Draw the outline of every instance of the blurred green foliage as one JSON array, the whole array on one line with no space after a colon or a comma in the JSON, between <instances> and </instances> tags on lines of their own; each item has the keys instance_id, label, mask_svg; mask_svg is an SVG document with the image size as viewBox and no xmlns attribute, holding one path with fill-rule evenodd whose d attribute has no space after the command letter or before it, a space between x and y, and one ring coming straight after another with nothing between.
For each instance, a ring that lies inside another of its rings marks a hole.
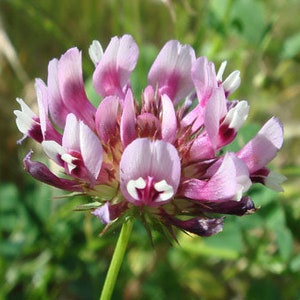
<instances>
[{"instance_id":1,"label":"blurred green foliage","mask_svg":"<svg viewBox=\"0 0 300 300\"><path fill-rule=\"evenodd\" d=\"M34 77L46 78L48 61L53 57L58 57L71 46L78 46L83 52L83 68L90 97L94 99L91 82L93 67L86 50L93 39L98 39L105 46L113 35L132 34L140 46L140 59L132 79L137 98L146 83L147 73L161 46L169 39L177 39L194 47L198 55L206 55L218 65L224 60L228 60L228 73L235 69L241 70L242 84L234 96L238 99L248 99L251 106L250 120L238 137L238 144L252 137L260 124L274 114L283 120L286 133L285 145L273 165L273 169L279 169L289 178L284 187L286 192L279 195L269 190L256 187L251 190L251 195L261 209L253 215L242 217L226 217L224 232L207 239L179 234L179 245L170 246L160 235L155 236L153 249L141 224L136 223L124 263L117 284L113 299L248 299L300 299L300 233L299 229L300 215L299 179L300 169L299 150L300 43L298 17L300 2L295 0L260 1L256 0L167 1L133 0L84 0L74 1L0 0L0 104L0 181L0 299L97 299L112 255L118 231L100 238L98 234L103 226L90 215L72 211L75 206L85 200L78 198L60 198L61 192L33 181L23 171L21 162L25 152L34 146L28 140L18 149L15 141L20 138L11 113L17 106L13 99L20 95L29 103L36 103L32 82Z\"/></svg>"}]
</instances>

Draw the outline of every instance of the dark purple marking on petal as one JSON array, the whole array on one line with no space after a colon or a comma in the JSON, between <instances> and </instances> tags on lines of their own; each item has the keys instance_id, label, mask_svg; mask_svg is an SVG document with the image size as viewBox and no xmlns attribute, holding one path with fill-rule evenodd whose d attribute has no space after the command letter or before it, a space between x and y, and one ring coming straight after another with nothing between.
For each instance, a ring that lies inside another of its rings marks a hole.
<instances>
[{"instance_id":1,"label":"dark purple marking on petal","mask_svg":"<svg viewBox=\"0 0 300 300\"><path fill-rule=\"evenodd\" d=\"M31 150L26 156L23 161L25 170L34 178L42 182L55 187L58 188L69 191L77 191L81 193L82 189L78 184L78 182L66 179L63 179L58 177L51 172L47 166L42 163L35 161L31 161L31 156L33 152Z\"/></svg>"}]
</instances>

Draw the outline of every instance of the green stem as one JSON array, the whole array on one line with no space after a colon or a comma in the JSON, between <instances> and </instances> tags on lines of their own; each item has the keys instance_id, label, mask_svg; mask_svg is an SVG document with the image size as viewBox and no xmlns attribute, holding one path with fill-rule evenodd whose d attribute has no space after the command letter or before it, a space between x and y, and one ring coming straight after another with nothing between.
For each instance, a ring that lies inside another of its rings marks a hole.
<instances>
[{"instance_id":1,"label":"green stem","mask_svg":"<svg viewBox=\"0 0 300 300\"><path fill-rule=\"evenodd\" d=\"M123 224L117 243L108 271L104 284L100 298L100 300L110 300L112 295L118 274L122 263L127 245L129 240L130 234L132 230L133 224L133 218L128 218Z\"/></svg>"}]
</instances>

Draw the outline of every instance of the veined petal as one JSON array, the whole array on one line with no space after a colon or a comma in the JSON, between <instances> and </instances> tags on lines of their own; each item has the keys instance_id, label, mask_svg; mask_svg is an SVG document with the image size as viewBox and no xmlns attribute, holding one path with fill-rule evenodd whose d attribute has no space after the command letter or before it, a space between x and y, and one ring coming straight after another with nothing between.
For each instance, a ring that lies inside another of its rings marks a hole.
<instances>
[{"instance_id":1,"label":"veined petal","mask_svg":"<svg viewBox=\"0 0 300 300\"><path fill-rule=\"evenodd\" d=\"M136 138L136 130L135 126L136 122L135 112L134 101L133 95L131 90L129 89L127 92L125 97L123 111L120 124L120 131L122 144L124 148Z\"/></svg>"},{"instance_id":2,"label":"veined petal","mask_svg":"<svg viewBox=\"0 0 300 300\"><path fill-rule=\"evenodd\" d=\"M149 84L154 88L158 87L160 95L167 94L175 105L193 91L193 84L190 73L191 73L191 67L195 60L195 54L193 49L188 45L182 45L177 41L173 40L168 42L167 42L158 55L153 64L149 72L148 79Z\"/></svg>"},{"instance_id":3,"label":"veined petal","mask_svg":"<svg viewBox=\"0 0 300 300\"><path fill-rule=\"evenodd\" d=\"M151 141L148 137L135 140L125 148L120 163L120 185L122 193L127 200L134 203L138 202L136 198L132 197L133 193L128 191L128 183L134 181L133 183L135 186L139 183L136 181L140 178L146 182L150 177L153 183L160 183L155 187L157 188L156 192L160 192L162 189L167 195L170 185L174 191L171 196L175 194L179 185L181 169L179 156L176 149L172 144L159 140Z\"/></svg>"},{"instance_id":4,"label":"veined petal","mask_svg":"<svg viewBox=\"0 0 300 300\"><path fill-rule=\"evenodd\" d=\"M89 127L94 128L94 115L96 110L87 98L84 87L82 71L81 58L81 52L76 48L71 48L63 55L58 62L57 68L58 78L58 83L61 94L61 96L66 107L80 119L84 121Z\"/></svg>"},{"instance_id":5,"label":"veined petal","mask_svg":"<svg viewBox=\"0 0 300 300\"><path fill-rule=\"evenodd\" d=\"M125 35L120 38L116 37L112 38L97 66L94 73L93 77L93 81L94 87L98 94L104 97L112 95L118 96L122 98L124 97L124 91L129 81L130 76L132 72L136 65L139 53L138 47L133 39L131 35Z\"/></svg>"},{"instance_id":6,"label":"veined petal","mask_svg":"<svg viewBox=\"0 0 300 300\"><path fill-rule=\"evenodd\" d=\"M266 166L276 155L278 151L281 147L283 142L283 128L281 123L278 118L273 117L264 125L254 138L247 143L236 155L245 162L248 167L250 174Z\"/></svg>"},{"instance_id":7,"label":"veined petal","mask_svg":"<svg viewBox=\"0 0 300 300\"><path fill-rule=\"evenodd\" d=\"M108 96L102 100L97 110L95 117L95 122L96 130L99 136L104 143L107 143L116 133L117 124L117 120L119 108L119 101L118 97L114 96Z\"/></svg>"},{"instance_id":8,"label":"veined petal","mask_svg":"<svg viewBox=\"0 0 300 300\"><path fill-rule=\"evenodd\" d=\"M175 111L173 103L167 95L163 95L162 98L162 119L161 123L162 139L167 142L172 143L175 141L176 136L177 124L177 120Z\"/></svg>"}]
</instances>

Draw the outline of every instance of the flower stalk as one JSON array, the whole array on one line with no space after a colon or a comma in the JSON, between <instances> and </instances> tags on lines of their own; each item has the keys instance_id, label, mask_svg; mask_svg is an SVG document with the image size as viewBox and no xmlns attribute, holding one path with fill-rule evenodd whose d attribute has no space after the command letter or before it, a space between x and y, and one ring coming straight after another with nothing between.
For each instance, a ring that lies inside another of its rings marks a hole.
<instances>
[{"instance_id":1,"label":"flower stalk","mask_svg":"<svg viewBox=\"0 0 300 300\"><path fill-rule=\"evenodd\" d=\"M119 271L122 263L127 246L130 236L132 229L134 223L133 218L128 218L123 224L121 230L116 246L110 265L107 274L101 294L100 300L110 300L113 292Z\"/></svg>"}]
</instances>

